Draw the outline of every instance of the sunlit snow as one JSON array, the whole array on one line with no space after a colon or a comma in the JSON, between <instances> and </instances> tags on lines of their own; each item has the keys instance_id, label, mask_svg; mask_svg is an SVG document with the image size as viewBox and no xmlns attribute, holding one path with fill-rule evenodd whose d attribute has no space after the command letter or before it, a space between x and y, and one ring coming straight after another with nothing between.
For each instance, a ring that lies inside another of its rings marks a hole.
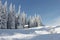
<instances>
[{"instance_id":1,"label":"sunlit snow","mask_svg":"<svg viewBox=\"0 0 60 40\"><path fill-rule=\"evenodd\" d=\"M46 30L50 27L45 27L45 30L44 27L34 27L36 28L32 28L22 29L0 29L0 40L59 40L60 38L60 30L59 32L60 28L56 27L52 27L55 28L55 32L57 33L54 33L54 30L52 34L51 31ZM50 30L50 29L49 28L49 30Z\"/></svg>"}]
</instances>

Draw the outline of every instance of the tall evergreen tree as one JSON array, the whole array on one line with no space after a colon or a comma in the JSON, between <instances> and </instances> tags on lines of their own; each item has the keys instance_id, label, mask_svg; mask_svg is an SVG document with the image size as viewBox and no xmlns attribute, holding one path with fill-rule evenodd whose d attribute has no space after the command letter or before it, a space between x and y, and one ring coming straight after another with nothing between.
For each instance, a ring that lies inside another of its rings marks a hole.
<instances>
[{"instance_id":1,"label":"tall evergreen tree","mask_svg":"<svg viewBox=\"0 0 60 40\"><path fill-rule=\"evenodd\" d=\"M11 2L9 9L9 12L8 17L9 15L8 20L8 28L13 29L15 29L15 7L14 5L13 7Z\"/></svg>"},{"instance_id":2,"label":"tall evergreen tree","mask_svg":"<svg viewBox=\"0 0 60 40\"><path fill-rule=\"evenodd\" d=\"M17 15L17 21L16 19L17 23L17 28L19 29L23 28L21 24L21 14L20 9L21 11L21 6L19 4L19 7Z\"/></svg>"},{"instance_id":3,"label":"tall evergreen tree","mask_svg":"<svg viewBox=\"0 0 60 40\"><path fill-rule=\"evenodd\" d=\"M2 25L1 21L2 23L2 17L1 19L2 14L1 16L2 12L2 5L1 0L0 1L0 29L2 27L1 23Z\"/></svg>"},{"instance_id":4,"label":"tall evergreen tree","mask_svg":"<svg viewBox=\"0 0 60 40\"><path fill-rule=\"evenodd\" d=\"M4 15L2 16L4 20L3 19L4 28L7 29L7 20L8 16L7 7L7 1L6 1L3 7L3 9Z\"/></svg>"},{"instance_id":5,"label":"tall evergreen tree","mask_svg":"<svg viewBox=\"0 0 60 40\"><path fill-rule=\"evenodd\" d=\"M23 11L20 18L21 24L24 28L24 25L26 25L26 18L27 16L24 11Z\"/></svg>"}]
</instances>

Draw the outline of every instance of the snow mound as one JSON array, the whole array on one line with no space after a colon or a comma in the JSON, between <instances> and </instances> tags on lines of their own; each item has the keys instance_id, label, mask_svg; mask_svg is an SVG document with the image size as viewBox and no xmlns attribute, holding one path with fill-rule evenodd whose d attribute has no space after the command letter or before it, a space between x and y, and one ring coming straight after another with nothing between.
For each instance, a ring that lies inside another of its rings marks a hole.
<instances>
[{"instance_id":1,"label":"snow mound","mask_svg":"<svg viewBox=\"0 0 60 40\"><path fill-rule=\"evenodd\" d=\"M47 27L35 27L33 28L20 29L0 29L0 40L59 40L60 38L60 30L59 32L60 28L60 27L53 27L51 28ZM56 31L56 33L53 32ZM52 29L53 31L51 31ZM53 30L53 29L54 29L55 30Z\"/></svg>"}]
</instances>

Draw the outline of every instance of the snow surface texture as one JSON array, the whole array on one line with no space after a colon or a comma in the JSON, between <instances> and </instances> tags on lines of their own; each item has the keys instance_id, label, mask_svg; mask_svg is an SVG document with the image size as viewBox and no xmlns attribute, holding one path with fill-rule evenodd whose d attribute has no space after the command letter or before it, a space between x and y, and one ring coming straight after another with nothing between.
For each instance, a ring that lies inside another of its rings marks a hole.
<instances>
[{"instance_id":1,"label":"snow surface texture","mask_svg":"<svg viewBox=\"0 0 60 40\"><path fill-rule=\"evenodd\" d=\"M60 27L53 27L52 29L56 29L51 33L51 30L49 27L34 27L36 28L31 28L27 29L29 28L25 29L0 29L0 40L59 40L60 38L60 30L59 32L60 28L59 30ZM55 32L54 33L54 31L55 31Z\"/></svg>"}]
</instances>

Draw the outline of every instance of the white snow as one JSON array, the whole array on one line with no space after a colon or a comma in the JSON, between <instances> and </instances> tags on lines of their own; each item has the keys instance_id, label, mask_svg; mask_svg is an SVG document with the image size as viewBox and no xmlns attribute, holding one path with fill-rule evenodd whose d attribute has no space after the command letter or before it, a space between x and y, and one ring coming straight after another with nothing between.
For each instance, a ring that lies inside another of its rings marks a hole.
<instances>
[{"instance_id":1,"label":"white snow","mask_svg":"<svg viewBox=\"0 0 60 40\"><path fill-rule=\"evenodd\" d=\"M60 33L60 28L56 28L55 31L58 33Z\"/></svg>"},{"instance_id":2,"label":"white snow","mask_svg":"<svg viewBox=\"0 0 60 40\"><path fill-rule=\"evenodd\" d=\"M27 29L29 28L25 29L0 29L0 40L59 40L60 38L60 30L59 32L60 28L60 27L52 27L55 28L56 33L50 33L49 29L50 31L49 27L34 27L36 28L31 28Z\"/></svg>"},{"instance_id":3,"label":"white snow","mask_svg":"<svg viewBox=\"0 0 60 40\"><path fill-rule=\"evenodd\" d=\"M24 28L28 28L28 25L24 25Z\"/></svg>"},{"instance_id":4,"label":"white snow","mask_svg":"<svg viewBox=\"0 0 60 40\"><path fill-rule=\"evenodd\" d=\"M35 31L37 35L38 34L49 34L51 32L43 31Z\"/></svg>"}]
</instances>

